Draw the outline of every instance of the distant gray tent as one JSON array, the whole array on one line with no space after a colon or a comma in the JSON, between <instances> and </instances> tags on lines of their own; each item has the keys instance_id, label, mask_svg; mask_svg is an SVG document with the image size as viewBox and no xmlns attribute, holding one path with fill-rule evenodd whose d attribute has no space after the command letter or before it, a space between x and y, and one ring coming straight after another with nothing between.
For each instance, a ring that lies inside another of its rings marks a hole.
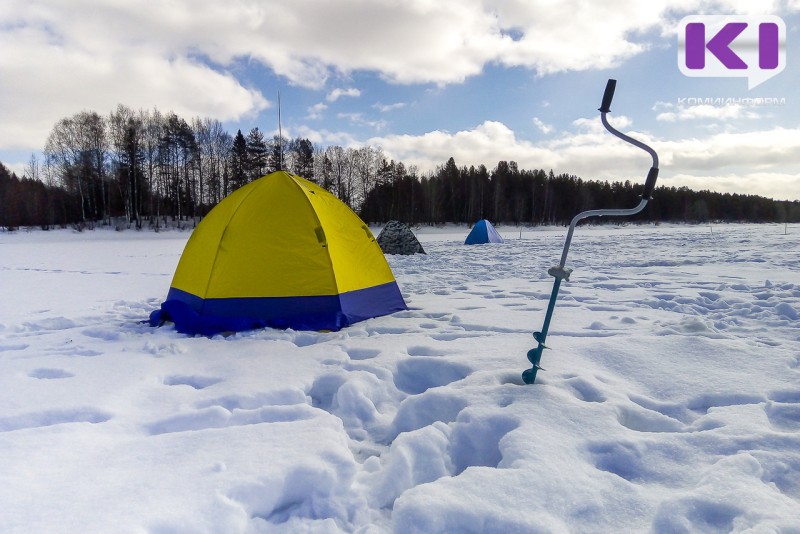
<instances>
[{"instance_id":1,"label":"distant gray tent","mask_svg":"<svg viewBox=\"0 0 800 534\"><path fill-rule=\"evenodd\" d=\"M387 223L377 238L377 241L384 254L392 254L411 255L419 253L425 254L425 251L409 227L398 221L394 220Z\"/></svg>"}]
</instances>

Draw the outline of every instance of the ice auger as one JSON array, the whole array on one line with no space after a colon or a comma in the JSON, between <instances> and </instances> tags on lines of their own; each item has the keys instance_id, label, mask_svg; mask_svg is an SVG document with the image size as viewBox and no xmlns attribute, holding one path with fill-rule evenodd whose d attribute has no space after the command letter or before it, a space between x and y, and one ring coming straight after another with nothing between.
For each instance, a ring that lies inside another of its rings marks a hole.
<instances>
[{"instance_id":1,"label":"ice auger","mask_svg":"<svg viewBox=\"0 0 800 534\"><path fill-rule=\"evenodd\" d=\"M616 80L610 78L607 83L600 108L601 118L603 125L609 132L627 142L648 152L652 158L653 163L648 173L639 204L635 208L625 209L601 209L585 211L578 214L571 221L559 264L549 269L547 273L555 278L542 329L532 334L538 345L527 353L527 358L533 366L522 373L522 379L527 384L533 384L539 369L543 350L547 348L545 342L560 287L562 280L569 280L572 269L565 267L569 248L576 225L582 220L590 217L613 216L631 216L642 211L651 197L658 175L658 157L655 151L647 145L620 132L611 126L607 120L616 85Z\"/></svg>"}]
</instances>

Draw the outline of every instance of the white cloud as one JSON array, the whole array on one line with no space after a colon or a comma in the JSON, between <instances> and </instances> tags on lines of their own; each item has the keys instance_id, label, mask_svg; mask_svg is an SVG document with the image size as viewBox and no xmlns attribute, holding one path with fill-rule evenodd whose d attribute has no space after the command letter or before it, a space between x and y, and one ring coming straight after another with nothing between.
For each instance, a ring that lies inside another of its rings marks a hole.
<instances>
[{"instance_id":1,"label":"white cloud","mask_svg":"<svg viewBox=\"0 0 800 534\"><path fill-rule=\"evenodd\" d=\"M86 10L74 11L81 3L68 5L9 1L0 15L0 67L5 81L0 86L0 149L41 149L48 134L57 120L87 109L105 113L122 103L135 109L157 107L163 111L173 111L184 116L208 116L224 120L233 120L254 114L270 105L259 91L244 86L229 72L223 69L214 69L188 55L156 46L144 35L134 38L123 28L118 36L115 30L127 24L136 27L136 20L119 20L123 13L102 21ZM96 6L101 13L108 14L109 9Z\"/></svg>"},{"instance_id":2,"label":"white cloud","mask_svg":"<svg viewBox=\"0 0 800 534\"><path fill-rule=\"evenodd\" d=\"M393 135L373 138L368 141L369 145L381 146L388 157L417 167L423 172L431 171L446 162L448 158L453 157L459 166L484 165L491 167L501 160L517 161L522 168L561 168L563 161L560 155L544 147L538 147L527 141L518 139L513 131L501 122L487 121L472 129L452 133L444 131L432 131L419 136L405 135Z\"/></svg>"},{"instance_id":3,"label":"white cloud","mask_svg":"<svg viewBox=\"0 0 800 534\"><path fill-rule=\"evenodd\" d=\"M343 96L348 97L359 97L361 94L360 90L353 88L342 89L340 88L336 88L327 95L326 100L330 102L334 102Z\"/></svg>"},{"instance_id":4,"label":"white cloud","mask_svg":"<svg viewBox=\"0 0 800 534\"><path fill-rule=\"evenodd\" d=\"M662 185L677 186L675 187L685 186L695 191L710 190L726 193L757 195L778 200L800 200L800 174L796 173L764 172L751 172L708 175L686 174L669 175Z\"/></svg>"},{"instance_id":5,"label":"white cloud","mask_svg":"<svg viewBox=\"0 0 800 534\"><path fill-rule=\"evenodd\" d=\"M784 172L788 169L800 170L800 129L796 128L792 129L777 127L767 130L735 133L727 132L712 135L703 139L690 139L662 142L665 164L675 168L676 172L699 171L705 173L712 171L717 173L732 172L738 168L762 172Z\"/></svg>"},{"instance_id":6,"label":"white cloud","mask_svg":"<svg viewBox=\"0 0 800 534\"><path fill-rule=\"evenodd\" d=\"M325 146L331 146L335 145L345 147L356 147L363 146L363 143L349 132L343 131L332 131L325 129L314 129L307 126L299 126L291 135L307 139L313 143Z\"/></svg>"},{"instance_id":7,"label":"white cloud","mask_svg":"<svg viewBox=\"0 0 800 534\"><path fill-rule=\"evenodd\" d=\"M41 146L47 132L58 119L87 107L101 111L122 102L133 107L158 107L192 115L206 115L223 120L239 118L264 108L268 104L261 93L240 83L233 73L238 60L259 62L295 84L320 90L333 74L363 70L374 71L387 80L402 83L456 83L480 73L488 62L527 67L546 73L573 69L604 68L643 50L642 44L631 41L631 32L657 24L666 4L662 1L643 8L634 0L614 9L588 6L578 0L555 3L538 0L417 0L410 2L344 0L322 3L312 0L285 2L244 1L231 3L208 0L143 1L55 0L5 0L0 11L0 62L6 82L0 90L0 115L8 126L0 134L0 148ZM360 94L357 88L335 89L328 96L329 101ZM510 29L521 38L514 40L503 31Z\"/></svg>"},{"instance_id":8,"label":"white cloud","mask_svg":"<svg viewBox=\"0 0 800 534\"><path fill-rule=\"evenodd\" d=\"M369 127L377 131L384 129L387 125L386 121L380 120L371 120L365 119L363 113L337 113L337 118L349 121L351 124Z\"/></svg>"},{"instance_id":9,"label":"white cloud","mask_svg":"<svg viewBox=\"0 0 800 534\"><path fill-rule=\"evenodd\" d=\"M324 112L329 107L323 103L318 103L308 108L308 113L306 118L310 120L317 120L322 118Z\"/></svg>"},{"instance_id":10,"label":"white cloud","mask_svg":"<svg viewBox=\"0 0 800 534\"><path fill-rule=\"evenodd\" d=\"M532 120L533 123L542 133L547 134L551 133L554 129L552 125L549 125L545 123L540 119L538 117L534 117Z\"/></svg>"},{"instance_id":11,"label":"white cloud","mask_svg":"<svg viewBox=\"0 0 800 534\"><path fill-rule=\"evenodd\" d=\"M408 105L402 102L398 102L393 104L374 104L372 107L376 109L382 113L384 113L404 108Z\"/></svg>"}]
</instances>

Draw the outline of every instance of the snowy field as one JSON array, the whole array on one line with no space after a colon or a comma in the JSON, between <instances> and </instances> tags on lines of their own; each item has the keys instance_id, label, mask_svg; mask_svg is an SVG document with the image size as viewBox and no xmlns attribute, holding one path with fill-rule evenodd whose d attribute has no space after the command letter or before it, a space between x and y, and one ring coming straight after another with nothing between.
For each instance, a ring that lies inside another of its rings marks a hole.
<instances>
[{"instance_id":1,"label":"snowy field","mask_svg":"<svg viewBox=\"0 0 800 534\"><path fill-rule=\"evenodd\" d=\"M0 234L0 525L2 533L385 533L800 532L800 227L773 225L578 227L567 264L576 270L562 287L536 385L523 385L520 376L542 320L553 280L545 271L559 259L566 229L497 229L508 241L501 245L463 246L467 227L418 230L428 255L388 258L410 310L329 333L261 330L224 337L185 337L168 326L156 329L142 324L164 298L189 232L37 231Z\"/></svg>"}]
</instances>

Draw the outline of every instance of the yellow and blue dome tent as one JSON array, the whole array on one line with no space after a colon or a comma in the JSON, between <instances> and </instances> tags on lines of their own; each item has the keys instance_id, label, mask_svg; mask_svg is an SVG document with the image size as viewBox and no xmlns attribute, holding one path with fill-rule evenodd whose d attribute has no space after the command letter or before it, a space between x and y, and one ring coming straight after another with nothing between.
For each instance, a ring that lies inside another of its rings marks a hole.
<instances>
[{"instance_id":1,"label":"yellow and blue dome tent","mask_svg":"<svg viewBox=\"0 0 800 534\"><path fill-rule=\"evenodd\" d=\"M278 170L237 190L213 208L194 230L182 254L165 301L149 318L152 325L173 321L177 330L184 333L210 335L227 331L238 331L264 327L289 328L300 330L338 330L355 322L407 309L389 265L370 230L352 210L326 190L303 178Z\"/></svg>"}]
</instances>

